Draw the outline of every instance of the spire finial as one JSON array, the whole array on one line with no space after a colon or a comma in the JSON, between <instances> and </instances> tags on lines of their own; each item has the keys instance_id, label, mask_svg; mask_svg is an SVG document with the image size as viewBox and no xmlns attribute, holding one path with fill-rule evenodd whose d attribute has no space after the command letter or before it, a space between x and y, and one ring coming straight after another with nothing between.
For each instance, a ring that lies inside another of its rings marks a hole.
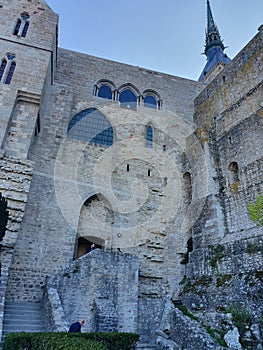
<instances>
[{"instance_id":1,"label":"spire finial","mask_svg":"<svg viewBox=\"0 0 263 350\"><path fill-rule=\"evenodd\" d=\"M207 0L207 20L206 37L205 50L204 52L207 57L207 63L199 79L199 80L203 80L206 74L210 72L216 64L219 61L223 66L231 61L224 52L225 47L221 39L219 31L215 23L212 13L210 2L211 1Z\"/></svg>"},{"instance_id":2,"label":"spire finial","mask_svg":"<svg viewBox=\"0 0 263 350\"><path fill-rule=\"evenodd\" d=\"M207 52L211 47L216 46L218 46L222 48L223 51L225 48L222 41L220 36L219 31L214 21L210 4L210 2L211 1L207 0L207 21L206 40L205 53L207 56Z\"/></svg>"}]
</instances>

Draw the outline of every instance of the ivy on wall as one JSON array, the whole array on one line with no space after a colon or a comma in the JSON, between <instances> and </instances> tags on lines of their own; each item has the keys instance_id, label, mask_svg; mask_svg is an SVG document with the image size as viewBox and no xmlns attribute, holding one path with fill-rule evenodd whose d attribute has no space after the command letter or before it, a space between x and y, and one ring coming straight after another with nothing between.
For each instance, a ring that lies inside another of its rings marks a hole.
<instances>
[{"instance_id":1,"label":"ivy on wall","mask_svg":"<svg viewBox=\"0 0 263 350\"><path fill-rule=\"evenodd\" d=\"M0 194L0 241L2 241L3 237L4 237L7 223L8 219L7 202L7 200L3 197L1 193Z\"/></svg>"},{"instance_id":2,"label":"ivy on wall","mask_svg":"<svg viewBox=\"0 0 263 350\"><path fill-rule=\"evenodd\" d=\"M248 202L247 206L250 220L251 220L257 224L259 227L259 225L263 225L263 197L262 195L258 195L260 196L257 196L254 202L255 203Z\"/></svg>"}]
</instances>

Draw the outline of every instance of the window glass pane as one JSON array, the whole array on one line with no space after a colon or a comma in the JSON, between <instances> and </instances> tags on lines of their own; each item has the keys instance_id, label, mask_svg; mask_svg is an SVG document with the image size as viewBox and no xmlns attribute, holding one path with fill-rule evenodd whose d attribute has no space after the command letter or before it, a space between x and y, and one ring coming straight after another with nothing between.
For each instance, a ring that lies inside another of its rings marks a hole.
<instances>
[{"instance_id":1,"label":"window glass pane","mask_svg":"<svg viewBox=\"0 0 263 350\"><path fill-rule=\"evenodd\" d=\"M8 74L6 78L5 84L10 84L13 76L16 65L15 61L14 63L13 61L10 66L10 68Z\"/></svg>"},{"instance_id":2,"label":"window glass pane","mask_svg":"<svg viewBox=\"0 0 263 350\"><path fill-rule=\"evenodd\" d=\"M106 85L104 85L100 87L98 93L98 97L100 97L108 99L112 99L112 92L110 87Z\"/></svg>"},{"instance_id":3,"label":"window glass pane","mask_svg":"<svg viewBox=\"0 0 263 350\"><path fill-rule=\"evenodd\" d=\"M157 103L156 99L152 96L148 95L150 96L146 96L144 100L144 106L150 108L156 109L157 107Z\"/></svg>"},{"instance_id":4,"label":"window glass pane","mask_svg":"<svg viewBox=\"0 0 263 350\"><path fill-rule=\"evenodd\" d=\"M68 137L74 139L85 142L102 145L108 146L112 145L113 141L113 130L110 122L106 119L104 115L94 108L90 108L82 111L73 117L69 124L68 129Z\"/></svg>"},{"instance_id":5,"label":"window glass pane","mask_svg":"<svg viewBox=\"0 0 263 350\"><path fill-rule=\"evenodd\" d=\"M15 35L17 35L19 31L21 23L21 19L18 19L16 25L16 26L13 33Z\"/></svg>"},{"instance_id":6,"label":"window glass pane","mask_svg":"<svg viewBox=\"0 0 263 350\"><path fill-rule=\"evenodd\" d=\"M25 22L24 27L22 32L21 37L25 37L29 26L29 22Z\"/></svg>"},{"instance_id":7,"label":"window glass pane","mask_svg":"<svg viewBox=\"0 0 263 350\"><path fill-rule=\"evenodd\" d=\"M146 147L152 148L150 147L152 147L153 135L153 131L152 127L148 125L147 127L146 125Z\"/></svg>"},{"instance_id":8,"label":"window glass pane","mask_svg":"<svg viewBox=\"0 0 263 350\"><path fill-rule=\"evenodd\" d=\"M3 60L2 61L0 69L0 80L1 80L4 73L5 68L7 64L7 62L5 59Z\"/></svg>"},{"instance_id":9,"label":"window glass pane","mask_svg":"<svg viewBox=\"0 0 263 350\"><path fill-rule=\"evenodd\" d=\"M120 93L119 100L121 104L121 107L124 107L132 109L136 109L137 103L137 99L135 95L131 90L127 89Z\"/></svg>"}]
</instances>

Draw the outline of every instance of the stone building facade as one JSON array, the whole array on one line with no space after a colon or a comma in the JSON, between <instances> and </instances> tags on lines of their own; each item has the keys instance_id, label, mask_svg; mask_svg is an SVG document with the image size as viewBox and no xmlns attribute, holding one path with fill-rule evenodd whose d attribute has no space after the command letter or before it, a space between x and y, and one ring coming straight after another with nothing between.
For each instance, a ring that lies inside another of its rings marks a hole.
<instances>
[{"instance_id":1,"label":"stone building facade","mask_svg":"<svg viewBox=\"0 0 263 350\"><path fill-rule=\"evenodd\" d=\"M63 330L78 317L83 316L88 320L85 330L113 330L138 332L142 338L138 347L146 349L194 348L195 340L187 336L201 327L191 322L174 306L177 302L185 306L211 327L228 332L234 328L234 323L224 321L232 302L241 303L251 314L250 336L246 335L247 349L262 345L262 330L253 333L253 329L262 327L262 226L254 221L249 214L248 205L262 197L262 130L263 27L238 55L204 83L194 81L63 49L57 46L58 15L42 0L3 0L0 4L0 60L0 133L1 143L0 166L0 192L8 203L8 222L1 246L1 297L0 314L3 323L5 302L44 302L49 316L49 326L54 330ZM216 349L219 344L206 333L200 331L199 349ZM183 319L184 330L177 328L176 319ZM99 248L89 252L92 242Z\"/></svg>"}]
</instances>

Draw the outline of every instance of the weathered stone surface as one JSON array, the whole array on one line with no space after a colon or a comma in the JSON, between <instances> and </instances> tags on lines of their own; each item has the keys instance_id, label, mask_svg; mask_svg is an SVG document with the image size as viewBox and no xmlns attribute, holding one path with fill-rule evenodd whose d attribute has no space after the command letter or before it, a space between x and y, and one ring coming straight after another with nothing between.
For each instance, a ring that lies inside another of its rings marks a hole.
<instances>
[{"instance_id":1,"label":"weathered stone surface","mask_svg":"<svg viewBox=\"0 0 263 350\"><path fill-rule=\"evenodd\" d=\"M262 345L262 329L256 327L262 315L262 229L248 216L248 202L253 202L262 194L263 116L262 102L263 54L263 27L241 52L206 86L201 83L56 47L58 16L41 0L1 0L0 43L1 57L11 54L15 56L16 68L10 85L0 81L0 192L8 201L9 220L1 251L1 321L3 317L5 297L10 301L40 301L43 297L47 278L63 271L65 276L58 278L55 286L51 286L45 297L52 304L51 325L62 331L72 319L78 317L77 305L73 303L75 286L72 282L81 287L81 307L86 306L88 325L93 329L130 329L139 333L145 348L155 348L157 338L156 329L163 333L166 342L190 349L218 349L218 344L207 333L200 323L225 333L234 328L229 311L232 304L246 306L253 326L248 325L244 340L250 350ZM103 115L113 128L114 139L112 147L71 139L69 131L70 123L76 114L91 108ZM120 92L127 86L133 90L137 100L136 109L122 108L119 99ZM12 30L23 12L28 13L30 25L26 38L14 34ZM166 301L171 298L186 307L200 322L190 320ZM98 87L103 81L113 89L113 100L98 97ZM143 104L147 92L158 97L158 109L148 108ZM126 289L132 291L134 306L127 309L130 300L118 299L117 291ZM146 125L153 127L153 147L146 147ZM129 264L126 255L138 262L138 274L130 278L136 263L131 263L131 271L125 270ZM103 250L85 254L91 242L98 244ZM90 315L102 320L97 325ZM95 294L96 288L100 290L101 299ZM81 239L86 240L86 245L81 246ZM107 296L113 292L113 300ZM78 265L81 270L73 272ZM64 304L59 304L60 296Z\"/></svg>"},{"instance_id":2,"label":"weathered stone surface","mask_svg":"<svg viewBox=\"0 0 263 350\"><path fill-rule=\"evenodd\" d=\"M230 349L241 350L242 348L241 344L239 342L239 338L240 336L237 328L236 327L232 330L228 331L228 333L224 336L225 342L226 340L227 345Z\"/></svg>"}]
</instances>

